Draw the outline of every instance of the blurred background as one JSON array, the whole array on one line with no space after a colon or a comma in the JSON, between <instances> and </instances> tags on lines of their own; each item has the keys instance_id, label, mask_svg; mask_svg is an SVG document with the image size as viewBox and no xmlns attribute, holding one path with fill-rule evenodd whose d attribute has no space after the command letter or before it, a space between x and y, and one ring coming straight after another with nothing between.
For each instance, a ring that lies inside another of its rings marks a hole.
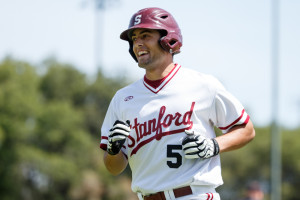
<instances>
[{"instance_id":1,"label":"blurred background","mask_svg":"<svg viewBox=\"0 0 300 200\"><path fill-rule=\"evenodd\" d=\"M300 72L300 1L296 0L277 1L278 5L277 15L274 19L274 0L238 0L215 1L193 0L186 1L178 0L46 0L0 0L0 200L133 200L137 199L130 189L130 169L116 177L110 176L102 163L102 153L99 148L100 136L100 128L109 103L115 92L122 87L142 77L144 73L137 65L128 52L128 43L119 39L120 33L127 28L131 17L138 10L147 7L160 7L170 12L175 18L181 28L183 39L182 52L174 57L176 62L185 67L216 76L245 106L256 128L256 139L244 148L234 152L226 153L221 155L224 183L218 190L223 200L243 199L252 191L260 191L261 199L271 199L272 187L272 155L279 158L280 196L276 199L293 200L299 199L297 190L300 186L300 160L298 154L300 147L297 137L300 133L300 94L298 77ZM274 133L274 128L279 141L277 154L271 153ZM279 32L274 31L274 21Z\"/></svg>"}]
</instances>

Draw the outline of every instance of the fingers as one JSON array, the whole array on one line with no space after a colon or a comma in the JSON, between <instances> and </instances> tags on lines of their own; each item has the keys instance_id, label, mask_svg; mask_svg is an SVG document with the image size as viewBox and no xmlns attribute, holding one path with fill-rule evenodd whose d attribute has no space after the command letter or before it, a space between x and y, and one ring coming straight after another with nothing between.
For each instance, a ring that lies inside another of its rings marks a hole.
<instances>
[{"instance_id":1,"label":"fingers","mask_svg":"<svg viewBox=\"0 0 300 200\"><path fill-rule=\"evenodd\" d=\"M199 144L198 142L198 147L200 151L204 150L207 145L207 139L205 137L201 136L198 138Z\"/></svg>"},{"instance_id":2,"label":"fingers","mask_svg":"<svg viewBox=\"0 0 300 200\"><path fill-rule=\"evenodd\" d=\"M112 155L115 155L119 153L122 147L126 140L126 139L130 134L130 122L128 119L125 124L125 122L118 120L116 120L112 128L109 130L110 132L108 140L108 145L107 152Z\"/></svg>"},{"instance_id":3,"label":"fingers","mask_svg":"<svg viewBox=\"0 0 300 200\"><path fill-rule=\"evenodd\" d=\"M183 147L184 155L185 153L185 158L189 159L194 158L200 158L198 157L202 158L204 157L207 151L206 146L202 146L202 149L200 149L200 147L196 145L197 146L193 146L197 143L195 143L190 145L188 144L184 146L186 147Z\"/></svg>"},{"instance_id":4,"label":"fingers","mask_svg":"<svg viewBox=\"0 0 300 200\"><path fill-rule=\"evenodd\" d=\"M185 150L184 151L185 155L187 155L198 154L199 150L197 147L192 147L190 148L189 148Z\"/></svg>"},{"instance_id":5,"label":"fingers","mask_svg":"<svg viewBox=\"0 0 300 200\"><path fill-rule=\"evenodd\" d=\"M198 154L185 154L185 158L188 159L195 159L199 158Z\"/></svg>"},{"instance_id":6,"label":"fingers","mask_svg":"<svg viewBox=\"0 0 300 200\"><path fill-rule=\"evenodd\" d=\"M129 132L130 132L130 126L126 124L123 122L121 123L119 123L115 124L111 130L113 131L117 129L118 130L123 130Z\"/></svg>"},{"instance_id":7,"label":"fingers","mask_svg":"<svg viewBox=\"0 0 300 200\"><path fill-rule=\"evenodd\" d=\"M188 135L194 135L194 131L190 130L185 130L185 133Z\"/></svg>"},{"instance_id":8,"label":"fingers","mask_svg":"<svg viewBox=\"0 0 300 200\"><path fill-rule=\"evenodd\" d=\"M192 142L189 142L183 145L182 147L184 151L186 151L192 148L196 148L195 147L197 148L198 146L196 142L194 141L190 141Z\"/></svg>"},{"instance_id":9,"label":"fingers","mask_svg":"<svg viewBox=\"0 0 300 200\"><path fill-rule=\"evenodd\" d=\"M207 140L205 137L200 135L196 136L193 131L187 131L185 132L189 135L183 140L182 145L185 156L185 158L189 159L202 158L206 155L207 149Z\"/></svg>"},{"instance_id":10,"label":"fingers","mask_svg":"<svg viewBox=\"0 0 300 200\"><path fill-rule=\"evenodd\" d=\"M110 137L116 138L115 139L115 141L118 140L124 139L124 137L128 137L129 136L130 128L130 123L128 119L126 122L126 123L122 121L118 120L114 123L114 125L112 129L110 129Z\"/></svg>"},{"instance_id":11,"label":"fingers","mask_svg":"<svg viewBox=\"0 0 300 200\"><path fill-rule=\"evenodd\" d=\"M124 140L128 137L123 135L118 135L116 136L115 134L114 136L110 136L111 140L111 142L120 141L120 140Z\"/></svg>"},{"instance_id":12,"label":"fingers","mask_svg":"<svg viewBox=\"0 0 300 200\"><path fill-rule=\"evenodd\" d=\"M185 138L182 143L183 147L183 151L184 150L191 147L196 146L200 148L198 149L203 149L205 147L206 143L205 143L206 141L205 140L206 138L202 136L189 136Z\"/></svg>"},{"instance_id":13,"label":"fingers","mask_svg":"<svg viewBox=\"0 0 300 200\"><path fill-rule=\"evenodd\" d=\"M110 137L113 137L121 135L126 136L126 137L130 135L129 134L130 130L116 129L112 130L110 133Z\"/></svg>"}]
</instances>

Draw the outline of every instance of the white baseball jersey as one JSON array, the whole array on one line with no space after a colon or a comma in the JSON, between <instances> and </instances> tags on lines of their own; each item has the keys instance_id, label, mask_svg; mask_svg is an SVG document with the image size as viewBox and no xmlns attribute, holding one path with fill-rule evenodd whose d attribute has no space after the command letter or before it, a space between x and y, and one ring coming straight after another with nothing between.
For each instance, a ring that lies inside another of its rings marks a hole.
<instances>
[{"instance_id":1,"label":"white baseball jersey","mask_svg":"<svg viewBox=\"0 0 300 200\"><path fill-rule=\"evenodd\" d=\"M250 118L239 101L224 89L220 82L213 77L188 69L182 67L177 63L173 70L164 79L154 82L149 81L145 77L118 91L113 98L108 109L101 131L101 142L100 147L105 150L109 132L116 120L130 120L131 131L121 151L127 156L132 173L132 191L139 192L145 195L188 185L201 185L217 187L223 183L221 173L220 159L219 155L208 159L185 159L182 147L182 141L186 136L184 130L190 129L208 138L215 138L214 126L218 127L225 133L234 125L247 123Z\"/></svg>"}]
</instances>

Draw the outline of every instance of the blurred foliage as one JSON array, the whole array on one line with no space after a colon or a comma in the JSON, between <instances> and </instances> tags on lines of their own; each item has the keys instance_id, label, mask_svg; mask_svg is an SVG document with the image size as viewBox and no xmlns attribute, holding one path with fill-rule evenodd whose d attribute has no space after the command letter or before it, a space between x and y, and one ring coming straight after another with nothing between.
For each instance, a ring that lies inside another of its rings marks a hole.
<instances>
[{"instance_id":1,"label":"blurred foliage","mask_svg":"<svg viewBox=\"0 0 300 200\"><path fill-rule=\"evenodd\" d=\"M245 194L247 185L252 181L258 181L264 191L266 200L270 199L270 167L271 131L270 127L256 127L256 137L248 145L238 150L221 154L222 170L224 184L217 189L220 192L224 199L238 199ZM282 148L282 199L287 200L298 200L297 190L300 186L300 162L298 154L300 150L299 142L296 138L300 132L300 129L290 130L281 128Z\"/></svg>"},{"instance_id":2,"label":"blurred foliage","mask_svg":"<svg viewBox=\"0 0 300 200\"><path fill-rule=\"evenodd\" d=\"M0 64L0 188L0 194L1 200L45 200L59 200L120 199L126 192L132 195L129 183L129 188L124 189L124 182L111 177L107 172L102 162L102 153L99 147L101 123L110 101L116 90L125 85L125 80L120 78L107 78L99 71L95 77L95 81L91 83L86 75L82 74L71 65L58 63L55 59L48 59L40 66L33 66L28 63L10 58L5 58ZM37 73L40 67L47 68L44 74ZM118 190L111 186L118 186ZM131 180L126 177L127 183Z\"/></svg>"},{"instance_id":3,"label":"blurred foliage","mask_svg":"<svg viewBox=\"0 0 300 200\"><path fill-rule=\"evenodd\" d=\"M117 177L111 176L106 170L102 161L103 152L99 149L100 135L100 128L110 101L117 90L127 84L127 80L120 77L107 78L100 70L93 79L80 72L72 65L59 63L54 59L49 59L39 66L34 66L26 62L7 57L0 64L0 194L1 200L129 200L137 200L136 195L130 190L130 170ZM245 147L237 151L222 154L222 171L225 184L217 188L224 200L237 199L242 196L248 182L255 179L261 183L268 199L270 170L270 127L256 127L256 138ZM300 160L297 159L300 146L296 137L300 130L282 130L283 199L294 200L298 197L297 190L300 186ZM38 73L41 67L47 70L43 73Z\"/></svg>"}]
</instances>

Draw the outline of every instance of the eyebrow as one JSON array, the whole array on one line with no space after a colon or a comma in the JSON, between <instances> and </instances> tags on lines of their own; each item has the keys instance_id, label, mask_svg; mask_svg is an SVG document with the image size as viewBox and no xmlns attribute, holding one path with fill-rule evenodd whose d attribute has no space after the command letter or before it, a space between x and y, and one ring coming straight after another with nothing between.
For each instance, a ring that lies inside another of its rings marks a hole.
<instances>
[{"instance_id":1,"label":"eyebrow","mask_svg":"<svg viewBox=\"0 0 300 200\"><path fill-rule=\"evenodd\" d=\"M146 32L151 33L151 31L147 29L142 31L138 34L148 33ZM136 36L136 34L132 33L131 37L134 36Z\"/></svg>"}]
</instances>

